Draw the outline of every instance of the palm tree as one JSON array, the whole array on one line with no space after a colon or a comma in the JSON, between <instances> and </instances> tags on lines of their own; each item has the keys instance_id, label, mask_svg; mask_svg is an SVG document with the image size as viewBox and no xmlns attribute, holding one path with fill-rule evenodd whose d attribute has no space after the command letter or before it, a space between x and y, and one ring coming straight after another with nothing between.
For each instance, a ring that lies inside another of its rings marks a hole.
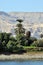
<instances>
[{"instance_id":1,"label":"palm tree","mask_svg":"<svg viewBox=\"0 0 43 65\"><path fill-rule=\"evenodd\" d=\"M43 38L43 34L40 34L40 38Z\"/></svg>"},{"instance_id":2,"label":"palm tree","mask_svg":"<svg viewBox=\"0 0 43 65\"><path fill-rule=\"evenodd\" d=\"M21 19L17 19L16 21L20 22L17 24L16 33L18 34L25 33L25 29L23 27L21 23L24 21Z\"/></svg>"},{"instance_id":3,"label":"palm tree","mask_svg":"<svg viewBox=\"0 0 43 65\"><path fill-rule=\"evenodd\" d=\"M29 38L30 38L31 34L31 32L29 31L26 32L26 37Z\"/></svg>"},{"instance_id":4,"label":"palm tree","mask_svg":"<svg viewBox=\"0 0 43 65\"><path fill-rule=\"evenodd\" d=\"M15 21L19 21L17 22L21 23L24 21L22 19L18 19Z\"/></svg>"}]
</instances>

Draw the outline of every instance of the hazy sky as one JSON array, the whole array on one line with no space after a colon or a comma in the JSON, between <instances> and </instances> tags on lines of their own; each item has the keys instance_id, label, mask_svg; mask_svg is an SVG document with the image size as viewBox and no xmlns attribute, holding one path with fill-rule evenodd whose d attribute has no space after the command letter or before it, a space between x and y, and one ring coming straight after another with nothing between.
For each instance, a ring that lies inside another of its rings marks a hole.
<instances>
[{"instance_id":1,"label":"hazy sky","mask_svg":"<svg viewBox=\"0 0 43 65\"><path fill-rule=\"evenodd\" d=\"M43 0L0 0L0 11L10 12L14 12L12 11L17 12L15 11L20 12L43 12Z\"/></svg>"}]
</instances>

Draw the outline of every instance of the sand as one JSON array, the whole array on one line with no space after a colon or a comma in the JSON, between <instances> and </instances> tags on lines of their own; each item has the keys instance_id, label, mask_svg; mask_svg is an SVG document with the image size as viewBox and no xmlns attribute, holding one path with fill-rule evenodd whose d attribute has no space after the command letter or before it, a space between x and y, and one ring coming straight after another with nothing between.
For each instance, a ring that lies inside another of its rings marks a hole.
<instances>
[{"instance_id":1,"label":"sand","mask_svg":"<svg viewBox=\"0 0 43 65\"><path fill-rule=\"evenodd\" d=\"M42 59L43 61L43 52L27 52L29 53L19 54L15 54L7 55L1 54L0 57L0 61L4 61L5 60L6 61L7 60L11 61L9 60L35 60L33 59L38 60Z\"/></svg>"}]
</instances>

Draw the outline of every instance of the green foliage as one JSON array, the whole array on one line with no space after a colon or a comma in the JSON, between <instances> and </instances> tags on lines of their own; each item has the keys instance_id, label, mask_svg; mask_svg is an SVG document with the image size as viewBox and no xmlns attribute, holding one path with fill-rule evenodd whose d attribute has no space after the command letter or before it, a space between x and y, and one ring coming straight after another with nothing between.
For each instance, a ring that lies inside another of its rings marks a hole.
<instances>
[{"instance_id":1,"label":"green foliage","mask_svg":"<svg viewBox=\"0 0 43 65\"><path fill-rule=\"evenodd\" d=\"M11 33L0 33L0 39L2 43L5 39L6 42L8 42L10 37Z\"/></svg>"},{"instance_id":2,"label":"green foliage","mask_svg":"<svg viewBox=\"0 0 43 65\"><path fill-rule=\"evenodd\" d=\"M21 52L19 53L23 52L24 49L23 46L19 45L17 45L17 49L18 47L17 52Z\"/></svg>"},{"instance_id":3,"label":"green foliage","mask_svg":"<svg viewBox=\"0 0 43 65\"><path fill-rule=\"evenodd\" d=\"M34 37L31 37L31 32L29 31L26 32L26 36L25 33L25 29L22 24L23 20L20 19L16 20L20 23L17 24L17 28L15 29L16 37L11 36L11 33L0 33L0 50L2 51L4 51L8 52L6 51L11 52L22 52L24 50L24 46L26 46L25 49L28 50L32 50L30 49L35 50L33 49L39 50L39 48L37 49L36 47L43 47L43 39L38 40ZM42 33L41 35L41 39L43 37ZM27 47L28 45L28 49ZM42 48L41 49L43 50Z\"/></svg>"},{"instance_id":4,"label":"green foliage","mask_svg":"<svg viewBox=\"0 0 43 65\"><path fill-rule=\"evenodd\" d=\"M27 38L27 36L25 40L25 45L28 46L30 46L33 42L37 40L36 38L32 37L28 38L30 37Z\"/></svg>"},{"instance_id":5,"label":"green foliage","mask_svg":"<svg viewBox=\"0 0 43 65\"><path fill-rule=\"evenodd\" d=\"M30 45L35 41L36 41L38 40L34 37L30 37L28 40L30 44Z\"/></svg>"},{"instance_id":6,"label":"green foliage","mask_svg":"<svg viewBox=\"0 0 43 65\"><path fill-rule=\"evenodd\" d=\"M5 33L4 38L4 39L7 44L10 38L11 33Z\"/></svg>"},{"instance_id":7,"label":"green foliage","mask_svg":"<svg viewBox=\"0 0 43 65\"><path fill-rule=\"evenodd\" d=\"M32 51L33 53L33 51L35 52L39 51L37 52L42 51L43 51L43 47L39 47L33 46L24 46L24 50L26 50L28 52Z\"/></svg>"},{"instance_id":8,"label":"green foliage","mask_svg":"<svg viewBox=\"0 0 43 65\"><path fill-rule=\"evenodd\" d=\"M1 40L0 39L0 51L2 51L2 47L3 49L2 44Z\"/></svg>"},{"instance_id":9,"label":"green foliage","mask_svg":"<svg viewBox=\"0 0 43 65\"><path fill-rule=\"evenodd\" d=\"M21 29L22 25L20 22L19 24L15 25L19 28L20 27Z\"/></svg>"},{"instance_id":10,"label":"green foliage","mask_svg":"<svg viewBox=\"0 0 43 65\"><path fill-rule=\"evenodd\" d=\"M25 33L25 29L24 29L22 24L20 24L24 21L20 19L17 19L19 20L15 20L19 22L16 26L18 27L15 29L15 33L18 34L20 34Z\"/></svg>"},{"instance_id":11,"label":"green foliage","mask_svg":"<svg viewBox=\"0 0 43 65\"><path fill-rule=\"evenodd\" d=\"M7 49L5 40L4 42L3 40L2 45L3 51L6 51Z\"/></svg>"},{"instance_id":12,"label":"green foliage","mask_svg":"<svg viewBox=\"0 0 43 65\"><path fill-rule=\"evenodd\" d=\"M37 47L38 43L39 42L35 41L30 45L33 46Z\"/></svg>"},{"instance_id":13,"label":"green foliage","mask_svg":"<svg viewBox=\"0 0 43 65\"><path fill-rule=\"evenodd\" d=\"M16 39L17 41L22 39L24 36L24 34L18 34L16 37Z\"/></svg>"},{"instance_id":14,"label":"green foliage","mask_svg":"<svg viewBox=\"0 0 43 65\"><path fill-rule=\"evenodd\" d=\"M18 52L24 49L21 47L23 46L17 45L17 42L14 42L10 40L7 45L8 51L11 52Z\"/></svg>"},{"instance_id":15,"label":"green foliage","mask_svg":"<svg viewBox=\"0 0 43 65\"><path fill-rule=\"evenodd\" d=\"M3 33L0 33L0 37L1 43L4 39L4 37Z\"/></svg>"},{"instance_id":16,"label":"green foliage","mask_svg":"<svg viewBox=\"0 0 43 65\"><path fill-rule=\"evenodd\" d=\"M0 49L3 51L7 50L6 49L6 43L8 43L9 39L11 34L9 33L0 33Z\"/></svg>"},{"instance_id":17,"label":"green foliage","mask_svg":"<svg viewBox=\"0 0 43 65\"><path fill-rule=\"evenodd\" d=\"M7 46L8 50L12 52L16 46L16 42L10 41L7 43Z\"/></svg>"},{"instance_id":18,"label":"green foliage","mask_svg":"<svg viewBox=\"0 0 43 65\"><path fill-rule=\"evenodd\" d=\"M27 38L24 34L18 34L16 37L17 43L23 46L30 46L33 42L37 40L36 38L32 37L28 38L30 37Z\"/></svg>"},{"instance_id":19,"label":"green foliage","mask_svg":"<svg viewBox=\"0 0 43 65\"><path fill-rule=\"evenodd\" d=\"M18 41L14 38L16 37L10 36L9 40L17 42L15 41Z\"/></svg>"},{"instance_id":20,"label":"green foliage","mask_svg":"<svg viewBox=\"0 0 43 65\"><path fill-rule=\"evenodd\" d=\"M24 34L18 34L16 37L17 43L21 45L24 45L25 41L25 39Z\"/></svg>"},{"instance_id":21,"label":"green foliage","mask_svg":"<svg viewBox=\"0 0 43 65\"><path fill-rule=\"evenodd\" d=\"M5 48L6 45L6 42L4 41L3 40L2 44Z\"/></svg>"},{"instance_id":22,"label":"green foliage","mask_svg":"<svg viewBox=\"0 0 43 65\"><path fill-rule=\"evenodd\" d=\"M33 41L31 42L37 41L37 38L33 37L31 37L29 38Z\"/></svg>"},{"instance_id":23,"label":"green foliage","mask_svg":"<svg viewBox=\"0 0 43 65\"><path fill-rule=\"evenodd\" d=\"M25 33L25 29L23 28L16 28L15 31L16 34L22 34L23 33L24 34Z\"/></svg>"},{"instance_id":24,"label":"green foliage","mask_svg":"<svg viewBox=\"0 0 43 65\"><path fill-rule=\"evenodd\" d=\"M43 39L39 39L41 40L34 41L34 43L32 43L32 46L41 47L43 47Z\"/></svg>"}]
</instances>

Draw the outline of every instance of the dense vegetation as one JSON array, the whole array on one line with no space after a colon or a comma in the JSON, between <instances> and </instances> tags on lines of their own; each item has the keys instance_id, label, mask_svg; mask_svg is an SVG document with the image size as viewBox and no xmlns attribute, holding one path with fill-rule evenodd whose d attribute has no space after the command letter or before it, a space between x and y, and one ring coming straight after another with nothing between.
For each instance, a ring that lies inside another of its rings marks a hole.
<instances>
[{"instance_id":1,"label":"dense vegetation","mask_svg":"<svg viewBox=\"0 0 43 65\"><path fill-rule=\"evenodd\" d=\"M11 33L0 33L0 52L15 52L19 53L20 52L24 52L28 47L29 49L28 50L33 48L34 49L37 47L43 47L43 39L41 39L39 40L34 37L31 37L31 32L29 31L27 31L25 35L25 29L22 24L23 20L20 19L16 20L20 23L17 24L17 28L15 30L16 36L14 38ZM42 35L41 36L42 38Z\"/></svg>"}]
</instances>

